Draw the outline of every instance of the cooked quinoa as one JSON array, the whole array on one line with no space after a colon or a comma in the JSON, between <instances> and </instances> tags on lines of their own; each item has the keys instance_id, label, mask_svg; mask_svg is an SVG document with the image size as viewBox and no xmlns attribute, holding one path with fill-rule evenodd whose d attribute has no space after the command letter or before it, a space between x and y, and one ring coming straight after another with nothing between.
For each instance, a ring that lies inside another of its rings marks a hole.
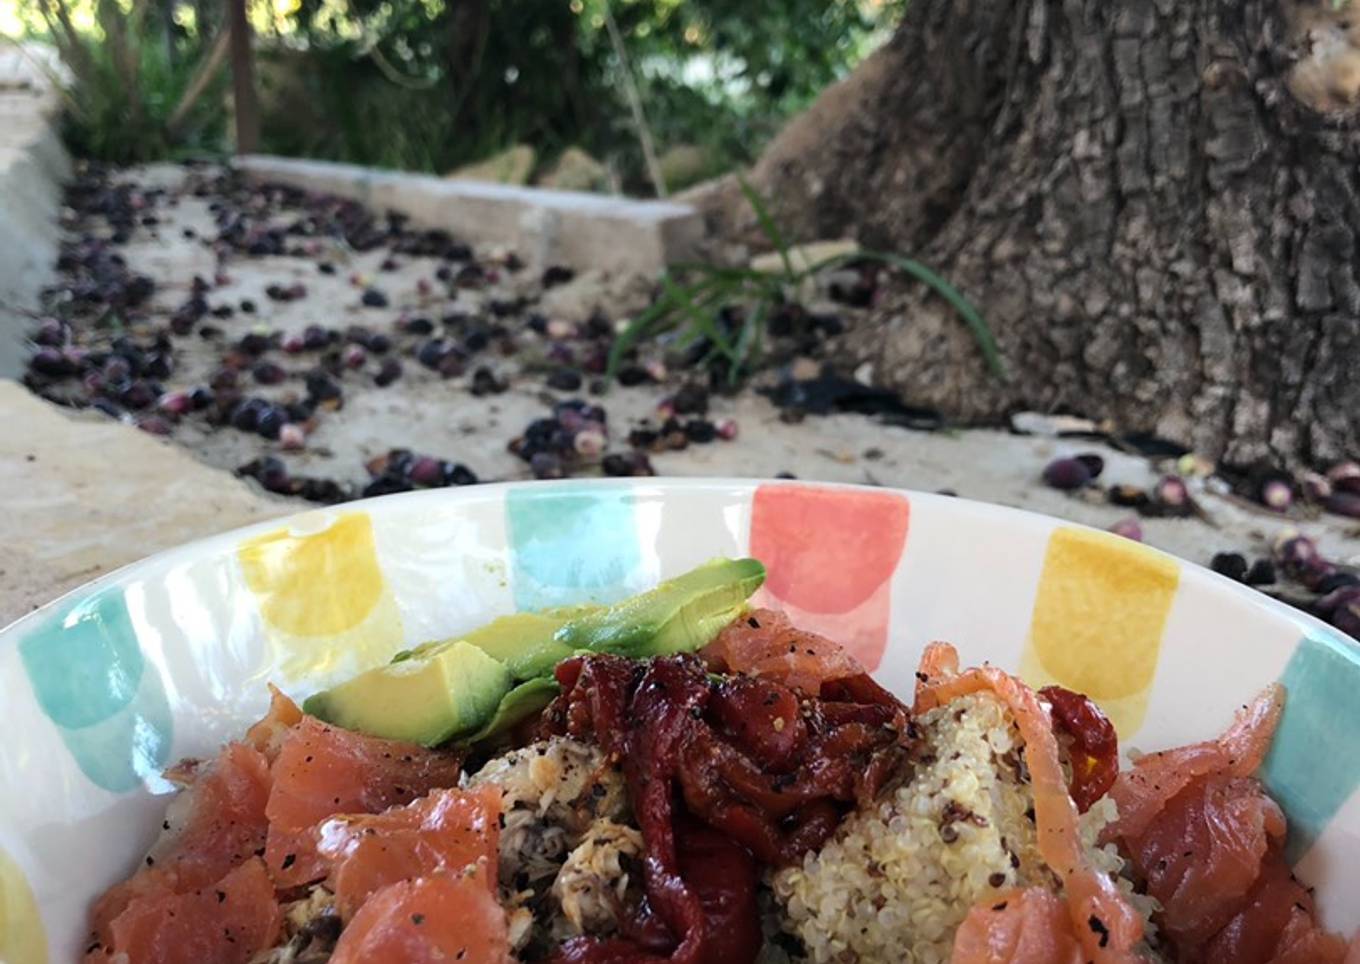
<instances>
[{"instance_id":1,"label":"cooked quinoa","mask_svg":"<svg viewBox=\"0 0 1360 964\"><path fill-rule=\"evenodd\" d=\"M785 930L801 941L809 962L895 962L933 964L950 960L955 931L973 905L1007 889L1037 884L1057 889L1060 883L1039 857L1029 778L1022 757L1023 740L1007 707L990 692L961 697L918 718L920 741L911 778L872 806L850 816L820 850L807 855L801 863L773 874L772 886ZM1116 875L1123 865L1116 852L1094 846L1101 828L1114 817L1112 802L1102 801L1083 817L1082 836L1095 866Z\"/></svg>"}]
</instances>

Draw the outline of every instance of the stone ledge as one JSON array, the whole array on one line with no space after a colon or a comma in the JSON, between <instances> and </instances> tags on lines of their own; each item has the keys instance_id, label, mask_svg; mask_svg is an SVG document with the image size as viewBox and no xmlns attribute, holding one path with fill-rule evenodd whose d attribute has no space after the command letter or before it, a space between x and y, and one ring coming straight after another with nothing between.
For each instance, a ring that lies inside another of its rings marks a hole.
<instances>
[{"instance_id":1,"label":"stone ledge","mask_svg":"<svg viewBox=\"0 0 1360 964\"><path fill-rule=\"evenodd\" d=\"M703 232L702 220L691 206L668 202L637 200L542 188L522 187L379 170L338 163L255 155L238 159L235 165L254 181L278 183L353 199L379 210L395 210L426 226L444 228L464 241L511 245L521 256L538 265L557 264L610 271L655 274L668 264L694 258Z\"/></svg>"},{"instance_id":2,"label":"stone ledge","mask_svg":"<svg viewBox=\"0 0 1360 964\"><path fill-rule=\"evenodd\" d=\"M59 102L50 91L0 90L0 376L15 376L22 370L23 334L31 325L30 313L38 308L39 293L52 277L58 238L57 218L61 202L61 184L70 174L70 161L52 123Z\"/></svg>"},{"instance_id":3,"label":"stone ledge","mask_svg":"<svg viewBox=\"0 0 1360 964\"><path fill-rule=\"evenodd\" d=\"M196 461L185 449L100 415L82 416L44 402L13 381L0 380L0 505L0 627L67 591L133 561L195 539L305 508L270 497L235 477Z\"/></svg>"}]
</instances>

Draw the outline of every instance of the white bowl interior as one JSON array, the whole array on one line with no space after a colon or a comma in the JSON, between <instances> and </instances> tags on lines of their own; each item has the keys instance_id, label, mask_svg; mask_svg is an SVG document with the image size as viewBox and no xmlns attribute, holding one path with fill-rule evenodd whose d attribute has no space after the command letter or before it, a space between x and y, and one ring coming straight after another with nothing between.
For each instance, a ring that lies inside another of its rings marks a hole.
<instances>
[{"instance_id":1,"label":"white bowl interior","mask_svg":"<svg viewBox=\"0 0 1360 964\"><path fill-rule=\"evenodd\" d=\"M318 510L195 543L127 567L36 612L0 634L0 717L7 725L0 746L0 961L29 963L69 959L82 947L90 899L128 872L155 835L170 788L158 771L180 757L210 755L264 711L268 681L299 697L386 659L403 646L462 632L498 614L587 599L611 602L716 556L757 555L770 569L757 600L845 643L893 690L910 695L919 652L934 638L955 642L966 664L990 660L1039 685L1054 682L1092 694L1117 723L1124 746L1148 750L1215 736L1241 704L1271 680L1284 680L1290 699L1264 776L1291 818L1290 854L1302 879L1316 886L1326 925L1348 933L1360 924L1360 848L1360 655L1354 642L1322 624L1228 580L1125 539L1015 510L895 490L782 482L672 481L534 483L433 491Z\"/></svg>"}]
</instances>

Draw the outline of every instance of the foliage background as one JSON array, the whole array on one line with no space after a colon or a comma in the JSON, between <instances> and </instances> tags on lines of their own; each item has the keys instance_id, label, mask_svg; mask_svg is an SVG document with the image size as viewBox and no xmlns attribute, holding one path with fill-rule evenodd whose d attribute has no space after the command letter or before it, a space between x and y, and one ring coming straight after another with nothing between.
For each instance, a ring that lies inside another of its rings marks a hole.
<instances>
[{"instance_id":1,"label":"foliage background","mask_svg":"<svg viewBox=\"0 0 1360 964\"><path fill-rule=\"evenodd\" d=\"M607 165L617 186L636 194L650 189L624 89L627 78L635 79L658 150L690 144L703 162L685 177L708 175L750 160L787 117L808 104L823 87L848 72L883 36L901 14L900 0L412 0L249 0L255 27L264 151L440 173L521 142L536 148L542 167L569 145L580 146ZM176 132L166 133L165 122L224 21L220 0L21 0L0 28L59 41L75 78L69 97L68 136L75 150L88 156L122 162L226 151L230 148L229 82L223 69ZM626 65L609 39L605 19L611 12L625 41Z\"/></svg>"}]
</instances>

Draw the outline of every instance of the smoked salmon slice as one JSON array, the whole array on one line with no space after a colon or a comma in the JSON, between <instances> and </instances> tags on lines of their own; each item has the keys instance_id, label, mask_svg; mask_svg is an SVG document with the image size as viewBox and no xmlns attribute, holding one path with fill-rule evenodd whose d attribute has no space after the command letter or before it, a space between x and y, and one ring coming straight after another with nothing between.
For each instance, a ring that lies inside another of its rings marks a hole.
<instances>
[{"instance_id":1,"label":"smoked salmon slice","mask_svg":"<svg viewBox=\"0 0 1360 964\"><path fill-rule=\"evenodd\" d=\"M1065 902L1062 898L1042 888L1028 888L1002 894L971 909L957 930L950 964L1082 964L1086 960L1080 943L1072 934L1072 926Z\"/></svg>"},{"instance_id":2,"label":"smoked salmon slice","mask_svg":"<svg viewBox=\"0 0 1360 964\"><path fill-rule=\"evenodd\" d=\"M1159 924L1178 947L1198 947L1211 938L1233 918L1262 874L1262 863L1272 845L1281 845L1287 828L1284 814L1252 778L1206 777L1174 796L1141 835L1124 839L1124 849L1132 861L1135 874L1146 883L1148 893L1163 904Z\"/></svg>"},{"instance_id":3,"label":"smoked salmon slice","mask_svg":"<svg viewBox=\"0 0 1360 964\"><path fill-rule=\"evenodd\" d=\"M1143 920L1107 875L1092 867L1082 846L1078 828L1078 813L1064 776L1051 718L1030 686L988 664L960 672L957 651L943 642L928 645L918 675L914 712L917 716L962 696L989 689L1009 707L1024 740L1024 759L1030 773L1039 851L1045 862L1063 882L1065 897L1059 900L1069 918L1068 934L1077 939L1086 959L1101 964L1135 964L1139 959L1134 950L1143 936ZM979 931L991 921L1001 928L996 941L1004 943L1017 926L1014 913L989 918L980 911L973 924ZM1033 902L1022 907L1049 915L1049 906ZM985 946L990 937L979 932L973 936L974 946ZM1036 929L1046 927L1041 920L1033 925Z\"/></svg>"},{"instance_id":4,"label":"smoked salmon slice","mask_svg":"<svg viewBox=\"0 0 1360 964\"><path fill-rule=\"evenodd\" d=\"M441 875L390 884L373 894L343 931L328 964L453 964L506 964L510 959L506 914L488 887L476 875L459 877Z\"/></svg>"},{"instance_id":5,"label":"smoked salmon slice","mask_svg":"<svg viewBox=\"0 0 1360 964\"><path fill-rule=\"evenodd\" d=\"M1120 774L1109 794L1118 807L1118 819L1104 831L1105 841L1139 836L1167 803L1181 791L1199 778L1214 775L1250 777L1263 762L1284 706L1284 688L1278 684L1271 684L1251 703L1239 710L1230 728L1218 739L1145 755L1139 758L1131 769Z\"/></svg>"},{"instance_id":6,"label":"smoked salmon slice","mask_svg":"<svg viewBox=\"0 0 1360 964\"><path fill-rule=\"evenodd\" d=\"M1115 841L1130 860L1134 874L1163 906L1156 919L1179 959L1226 964L1338 964L1346 958L1346 943L1318 927L1311 893L1293 877L1282 853L1287 826L1284 814L1252 775L1263 762L1283 709L1284 689L1275 683L1237 713L1234 722L1221 738L1141 757L1130 771L1120 774L1110 792L1119 809L1118 819L1105 830L1104 839Z\"/></svg>"},{"instance_id":7,"label":"smoked salmon slice","mask_svg":"<svg viewBox=\"0 0 1360 964\"><path fill-rule=\"evenodd\" d=\"M1280 853L1275 850L1264 863L1260 878L1231 921L1215 935L1199 956L1206 964L1284 964L1288 962L1315 964L1340 964L1346 957L1346 942L1320 930L1315 923L1315 906L1310 892L1294 878Z\"/></svg>"},{"instance_id":8,"label":"smoked salmon slice","mask_svg":"<svg viewBox=\"0 0 1360 964\"><path fill-rule=\"evenodd\" d=\"M193 783L177 797L168 809L161 838L153 848L146 863L133 877L110 888L94 905L93 922L96 934L107 936L106 926L136 899L179 893L203 887L226 876L234 867L259 854L265 845L268 826L265 810L271 787L269 764L263 755L248 745L235 743L229 744L215 760L197 769Z\"/></svg>"},{"instance_id":9,"label":"smoked salmon slice","mask_svg":"<svg viewBox=\"0 0 1360 964\"><path fill-rule=\"evenodd\" d=\"M270 706L265 716L247 731L245 741L267 757L271 763L276 759L284 739L292 728L302 721L303 713L294 701L272 684L268 685L271 696Z\"/></svg>"},{"instance_id":10,"label":"smoked salmon slice","mask_svg":"<svg viewBox=\"0 0 1360 964\"><path fill-rule=\"evenodd\" d=\"M866 673L864 667L839 644L815 633L797 629L783 613L767 609L756 609L725 627L701 654L709 664L724 667L731 672L768 678L811 695L818 695L822 683L859 676Z\"/></svg>"},{"instance_id":11,"label":"smoked salmon slice","mask_svg":"<svg viewBox=\"0 0 1360 964\"><path fill-rule=\"evenodd\" d=\"M399 881L445 874L458 875L471 867L494 893L498 866L501 792L495 785L487 784L472 790L437 790L421 800L374 815L339 816L324 821L319 828L319 853L334 864L330 879L342 920L349 921L372 893Z\"/></svg>"},{"instance_id":12,"label":"smoked salmon slice","mask_svg":"<svg viewBox=\"0 0 1360 964\"><path fill-rule=\"evenodd\" d=\"M109 925L109 939L90 949L86 964L246 964L256 953L274 946L280 934L282 915L268 872L259 858L252 858L212 885L180 894L167 894L133 900Z\"/></svg>"},{"instance_id":13,"label":"smoked salmon slice","mask_svg":"<svg viewBox=\"0 0 1360 964\"><path fill-rule=\"evenodd\" d=\"M327 725L308 715L285 735L272 768L273 786L265 809L270 823L265 858L277 884L282 888L315 882L325 876L329 866L316 852L313 830L321 821L337 814L378 813L392 806L409 803L434 789L458 785L462 758L456 754L426 749L415 744L378 739Z\"/></svg>"}]
</instances>

